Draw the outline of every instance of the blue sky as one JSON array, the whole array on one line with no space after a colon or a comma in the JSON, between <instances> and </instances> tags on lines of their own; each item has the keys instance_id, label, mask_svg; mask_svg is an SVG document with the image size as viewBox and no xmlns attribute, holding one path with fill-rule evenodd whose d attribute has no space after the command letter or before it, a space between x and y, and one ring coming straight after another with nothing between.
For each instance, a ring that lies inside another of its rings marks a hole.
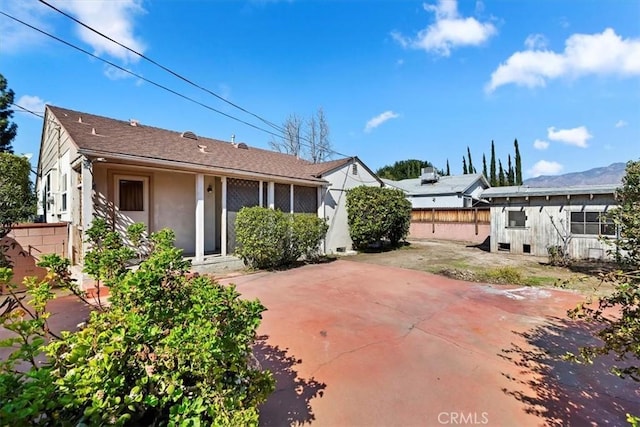
<instances>
[{"instance_id":1,"label":"blue sky","mask_svg":"<svg viewBox=\"0 0 640 427\"><path fill-rule=\"evenodd\" d=\"M330 126L333 148L342 155L357 155L373 169L407 158L426 159L443 169L448 158L452 174L461 173L463 156L469 145L476 168L480 171L484 152L489 160L491 141L495 141L497 157L505 161L518 138L525 177L572 172L640 158L640 1L507 0L495 1L354 1L262 0L234 1L50 0L53 5L238 105L280 125L292 113L308 118L322 106ZM0 70L16 93L15 103L42 112L44 103L125 120L133 118L145 124L227 140L236 134L236 140L266 149L272 136L187 101L119 71L0 15ZM0 10L207 105L265 128L262 123L86 30L36 0L0 0ZM14 120L19 126L13 149L18 153L33 153L36 161L43 120L15 109Z\"/></svg>"}]
</instances>

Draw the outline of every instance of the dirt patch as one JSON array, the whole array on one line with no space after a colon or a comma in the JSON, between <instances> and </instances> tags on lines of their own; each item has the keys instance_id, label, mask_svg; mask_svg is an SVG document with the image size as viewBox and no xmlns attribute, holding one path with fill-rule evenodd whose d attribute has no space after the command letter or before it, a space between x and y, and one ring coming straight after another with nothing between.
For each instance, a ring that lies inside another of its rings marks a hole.
<instances>
[{"instance_id":1,"label":"dirt patch","mask_svg":"<svg viewBox=\"0 0 640 427\"><path fill-rule=\"evenodd\" d=\"M516 255L508 253L491 253L481 246L472 243L432 240L420 241L412 241L407 245L397 250L369 253L361 253L349 257L350 260L411 269L439 274L460 280L572 289L587 294L603 295L611 292L612 288L608 283L603 283L600 276L614 267L609 263L585 261L577 261L568 267L551 266L547 258L528 255Z\"/></svg>"}]
</instances>

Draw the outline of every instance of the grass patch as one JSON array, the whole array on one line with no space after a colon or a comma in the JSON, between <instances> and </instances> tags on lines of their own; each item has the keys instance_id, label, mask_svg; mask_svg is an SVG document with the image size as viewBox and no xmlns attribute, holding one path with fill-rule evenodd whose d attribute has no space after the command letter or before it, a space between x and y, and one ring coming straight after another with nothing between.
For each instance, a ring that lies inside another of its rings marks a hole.
<instances>
[{"instance_id":1,"label":"grass patch","mask_svg":"<svg viewBox=\"0 0 640 427\"><path fill-rule=\"evenodd\" d=\"M499 267L497 268L488 269L478 272L476 275L477 280L491 283L502 284L525 284L524 279L519 269L512 267Z\"/></svg>"}]
</instances>

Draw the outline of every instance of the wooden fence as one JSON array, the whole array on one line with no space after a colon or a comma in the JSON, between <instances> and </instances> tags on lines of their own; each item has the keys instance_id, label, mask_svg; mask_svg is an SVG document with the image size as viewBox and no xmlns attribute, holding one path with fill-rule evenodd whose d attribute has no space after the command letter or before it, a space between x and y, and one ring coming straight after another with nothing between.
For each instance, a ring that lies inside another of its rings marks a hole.
<instances>
[{"instance_id":1,"label":"wooden fence","mask_svg":"<svg viewBox=\"0 0 640 427\"><path fill-rule=\"evenodd\" d=\"M473 208L417 208L412 210L409 238L420 239L437 239L476 242L482 242L489 237L490 231L490 211L488 207L477 207Z\"/></svg>"}]
</instances>

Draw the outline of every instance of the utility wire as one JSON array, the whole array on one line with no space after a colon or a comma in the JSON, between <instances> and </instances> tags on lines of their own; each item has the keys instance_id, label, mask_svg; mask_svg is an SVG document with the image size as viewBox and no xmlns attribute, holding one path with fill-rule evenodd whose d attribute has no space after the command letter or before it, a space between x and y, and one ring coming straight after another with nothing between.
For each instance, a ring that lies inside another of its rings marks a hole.
<instances>
[{"instance_id":1,"label":"utility wire","mask_svg":"<svg viewBox=\"0 0 640 427\"><path fill-rule=\"evenodd\" d=\"M151 58L120 42L105 34L65 12L44 0L37 0L41 3L80 25L90 31L104 38L151 63L181 80L203 91L236 108L256 118L284 135L287 131L282 127L230 101L205 87L196 83L184 76L159 63ZM328 152L345 157L352 157L329 148ZM304 137L300 137L301 140L309 143L311 145L304 145L308 148L311 148L312 141Z\"/></svg>"},{"instance_id":2,"label":"utility wire","mask_svg":"<svg viewBox=\"0 0 640 427\"><path fill-rule=\"evenodd\" d=\"M41 113L35 112L20 105L14 103L10 103L10 105L12 105L18 108L23 111L31 114L37 117L44 119L44 117L43 113Z\"/></svg>"},{"instance_id":3,"label":"utility wire","mask_svg":"<svg viewBox=\"0 0 640 427\"><path fill-rule=\"evenodd\" d=\"M104 38L138 56L187 83L206 92L224 102L254 117L278 131L284 133L284 129L270 121L228 100L214 92L198 84L178 73L161 64L149 57L131 48L84 23L73 16L61 10L44 0L39 0L39 2L43 4L75 22L90 31Z\"/></svg>"},{"instance_id":4,"label":"utility wire","mask_svg":"<svg viewBox=\"0 0 640 427\"><path fill-rule=\"evenodd\" d=\"M283 135L278 134L226 113L167 87L144 77L134 72L96 55L80 47L27 23L0 10L0 14L24 25L38 32L62 43L68 46L86 54L115 68L166 91L224 116L241 123L274 136L282 138Z\"/></svg>"},{"instance_id":5,"label":"utility wire","mask_svg":"<svg viewBox=\"0 0 640 427\"><path fill-rule=\"evenodd\" d=\"M209 110L215 112L233 120L278 138L285 138L284 133L284 129L277 126L263 118L240 107L212 92L194 83L139 53L95 30L83 23L50 5L42 0L38 0L53 8L69 18L124 48L133 52L179 78L205 91L242 110L268 124L281 133L276 133L272 131L253 124L217 109L178 92L177 91L142 76L132 71L94 54L76 45L21 20L0 10L0 14L70 47L126 73L157 87ZM344 157L353 157L329 148L328 152ZM300 137L301 140L311 143L307 138ZM300 145L310 148L311 144L302 144Z\"/></svg>"}]
</instances>

